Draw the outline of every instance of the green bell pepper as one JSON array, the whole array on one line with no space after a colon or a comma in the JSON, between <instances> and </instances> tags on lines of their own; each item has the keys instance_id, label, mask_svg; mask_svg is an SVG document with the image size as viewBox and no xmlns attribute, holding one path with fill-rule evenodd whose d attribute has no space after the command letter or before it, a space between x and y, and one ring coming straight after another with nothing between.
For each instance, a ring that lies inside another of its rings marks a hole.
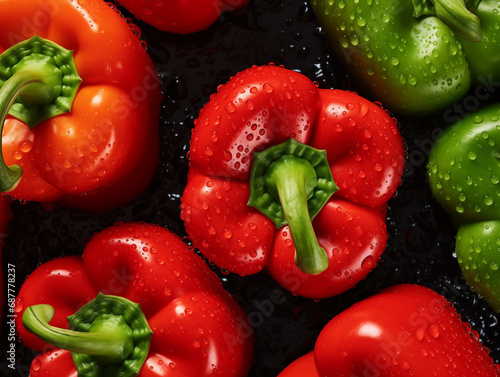
<instances>
[{"instance_id":1,"label":"green bell pepper","mask_svg":"<svg viewBox=\"0 0 500 377\"><path fill-rule=\"evenodd\" d=\"M443 132L431 150L427 168L429 182L434 198L451 216L457 228L456 249L457 259L468 284L498 312L500 311L500 159L500 103L479 110L457 122Z\"/></svg>"},{"instance_id":2,"label":"green bell pepper","mask_svg":"<svg viewBox=\"0 0 500 377\"><path fill-rule=\"evenodd\" d=\"M500 3L495 0L463 0L310 0L311 5L338 59L343 63L355 82L368 91L385 106L401 115L426 116L439 112L463 98L473 84L500 81Z\"/></svg>"}]
</instances>

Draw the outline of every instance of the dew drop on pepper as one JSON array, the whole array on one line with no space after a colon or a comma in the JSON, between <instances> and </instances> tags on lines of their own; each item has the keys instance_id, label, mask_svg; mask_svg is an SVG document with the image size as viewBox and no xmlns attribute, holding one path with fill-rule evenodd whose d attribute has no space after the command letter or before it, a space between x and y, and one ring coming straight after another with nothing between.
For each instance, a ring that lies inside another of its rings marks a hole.
<instances>
[{"instance_id":1,"label":"dew drop on pepper","mask_svg":"<svg viewBox=\"0 0 500 377\"><path fill-rule=\"evenodd\" d=\"M267 93L272 93L274 89L272 85L268 83L265 83L263 86L264 91Z\"/></svg>"},{"instance_id":2,"label":"dew drop on pepper","mask_svg":"<svg viewBox=\"0 0 500 377\"><path fill-rule=\"evenodd\" d=\"M31 365L31 368L35 371L39 371L41 368L41 363L39 359L37 358L35 358Z\"/></svg>"},{"instance_id":3,"label":"dew drop on pepper","mask_svg":"<svg viewBox=\"0 0 500 377\"><path fill-rule=\"evenodd\" d=\"M16 150L17 151L13 151L12 154L13 159L18 160L20 160L22 157L22 153Z\"/></svg>"},{"instance_id":4,"label":"dew drop on pepper","mask_svg":"<svg viewBox=\"0 0 500 377\"><path fill-rule=\"evenodd\" d=\"M18 297L16 300L14 310L15 313L17 313L21 312L24 308L24 298L22 297Z\"/></svg>"},{"instance_id":5,"label":"dew drop on pepper","mask_svg":"<svg viewBox=\"0 0 500 377\"><path fill-rule=\"evenodd\" d=\"M231 102L227 104L225 108L228 113L234 113L236 111L236 107L234 103Z\"/></svg>"},{"instance_id":6,"label":"dew drop on pepper","mask_svg":"<svg viewBox=\"0 0 500 377\"><path fill-rule=\"evenodd\" d=\"M370 269L374 266L375 262L375 260L373 256L369 255L370 256L365 257L362 262L361 265L362 268L365 269Z\"/></svg>"},{"instance_id":7,"label":"dew drop on pepper","mask_svg":"<svg viewBox=\"0 0 500 377\"><path fill-rule=\"evenodd\" d=\"M30 152L32 149L32 142L29 140L24 140L26 141L22 141L19 145L19 149L21 152L26 153Z\"/></svg>"},{"instance_id":8,"label":"dew drop on pepper","mask_svg":"<svg viewBox=\"0 0 500 377\"><path fill-rule=\"evenodd\" d=\"M428 329L429 333L432 338L436 339L438 338L440 334L438 326L431 324Z\"/></svg>"},{"instance_id":9,"label":"dew drop on pepper","mask_svg":"<svg viewBox=\"0 0 500 377\"><path fill-rule=\"evenodd\" d=\"M424 337L425 333L423 329L421 328L420 328L416 330L415 336L418 341L422 341Z\"/></svg>"},{"instance_id":10,"label":"dew drop on pepper","mask_svg":"<svg viewBox=\"0 0 500 377\"><path fill-rule=\"evenodd\" d=\"M232 153L226 150L222 152L222 157L224 161L230 161L232 158Z\"/></svg>"}]
</instances>

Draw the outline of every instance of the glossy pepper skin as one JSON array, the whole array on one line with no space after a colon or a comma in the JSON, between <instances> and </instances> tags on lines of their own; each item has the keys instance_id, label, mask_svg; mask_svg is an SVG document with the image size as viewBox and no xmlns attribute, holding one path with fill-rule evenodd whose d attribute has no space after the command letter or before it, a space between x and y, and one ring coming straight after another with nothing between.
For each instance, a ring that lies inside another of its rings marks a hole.
<instances>
[{"instance_id":1,"label":"glossy pepper skin","mask_svg":"<svg viewBox=\"0 0 500 377\"><path fill-rule=\"evenodd\" d=\"M188 34L202 31L214 23L220 17L223 12L236 10L246 4L251 0L166 0L162 1L150 0L118 0L119 3L125 7L137 17L160 30L181 34Z\"/></svg>"},{"instance_id":2,"label":"glossy pepper skin","mask_svg":"<svg viewBox=\"0 0 500 377\"><path fill-rule=\"evenodd\" d=\"M364 376L397 377L407 376L422 377L435 376L444 377L473 376L484 376L495 377L500 375L500 370L479 341L477 332L471 329L469 324L462 322L455 308L441 295L423 286L408 284L403 284L388 288L371 297L359 302L333 318L321 331L315 343L314 350L291 364L279 374L279 377L319 376L326 377L345 377Z\"/></svg>"},{"instance_id":3,"label":"glossy pepper skin","mask_svg":"<svg viewBox=\"0 0 500 377\"><path fill-rule=\"evenodd\" d=\"M498 171L498 145L500 141L500 104L495 104L484 108L458 121L442 133L431 151L427 167L430 187L434 198L449 214L457 227L456 252L458 262L467 281L496 311L500 311L500 280L498 239L500 234L500 201L498 195L499 176Z\"/></svg>"},{"instance_id":4,"label":"glossy pepper skin","mask_svg":"<svg viewBox=\"0 0 500 377\"><path fill-rule=\"evenodd\" d=\"M230 295L225 291L216 275L209 269L204 260L191 251L181 239L162 227L141 223L122 223L106 229L94 236L86 246L82 256L67 256L47 262L36 269L23 283L16 302L18 317L24 319L28 307L37 310L39 304L46 304L55 308L55 315L50 324L57 328L68 328L67 318L99 294L118 296L139 304L152 332L148 355L137 376L246 376L250 367L253 354L253 331L247 322L247 316ZM17 324L22 341L29 347L39 351L31 366L31 376L76 376L76 369L69 351L51 346L28 331L20 319ZM96 361L99 367L105 364ZM110 377L115 374L103 374Z\"/></svg>"},{"instance_id":5,"label":"glossy pepper skin","mask_svg":"<svg viewBox=\"0 0 500 377\"><path fill-rule=\"evenodd\" d=\"M16 199L41 202L47 204L58 203L81 210L98 212L118 207L135 199L148 185L156 171L159 151L158 128L161 95L159 79L154 65L129 24L105 2L100 0L82 0L77 3L69 0L23 1L1 0L0 5L0 52L11 51L5 62L19 62L17 66L4 68L0 80L4 91L8 79L17 72L36 76L39 62L48 60L49 69L65 72L67 66L73 63L77 71L70 74L64 73L61 85L50 81L51 75L43 73L41 83L26 86L10 109L3 128L2 151L6 165L12 170L23 169L20 181L15 176L9 184L4 184L2 189ZM73 83L74 98L59 115L50 112L36 119L27 119L25 110L34 107L37 113L37 105L51 107L55 101L46 103L43 97L44 91L60 90L58 101L65 96ZM59 57L52 57L53 44L68 51L68 63L58 67ZM34 64L23 69L19 68L25 53L18 51L29 48ZM20 111L14 112L22 104L27 105ZM12 174L7 170L4 176Z\"/></svg>"},{"instance_id":6,"label":"glossy pepper skin","mask_svg":"<svg viewBox=\"0 0 500 377\"><path fill-rule=\"evenodd\" d=\"M441 111L463 98L472 84L490 83L500 81L500 53L497 28L500 18L498 0L464 1L421 0L405 1L384 0L376 2L365 0L357 2L338 0L310 0L311 5L337 57L347 68L355 82L390 109L400 114L421 117ZM443 11L444 5L451 5L453 10Z\"/></svg>"},{"instance_id":7,"label":"glossy pepper skin","mask_svg":"<svg viewBox=\"0 0 500 377\"><path fill-rule=\"evenodd\" d=\"M313 298L331 297L352 287L375 266L386 245L387 233L385 224L387 203L399 185L404 165L403 144L396 123L382 108L353 93L319 88L302 74L278 66L270 65L252 67L235 75L213 95L196 120L191 142L188 182L182 198L181 213L186 229L196 248L222 268L243 275L255 274L265 268L282 286L295 294ZM269 163L273 159L292 155L297 151L304 154L301 175L314 175L307 163L318 164L317 179L304 182L292 174L284 176L282 186L293 191L305 185L305 193L293 194L280 205L276 189L271 187L271 173L277 169L256 168L257 160ZM303 209L292 219L291 213L299 207ZM298 202L308 196L307 207ZM262 200L265 208L257 210L257 206ZM289 177L298 179L294 183L286 181ZM278 151L275 157L263 156L275 153L275 146ZM281 210L281 206L288 206L293 210ZM334 180L333 191L328 176ZM288 152L279 154L284 147ZM279 218L271 220L277 213Z\"/></svg>"}]
</instances>

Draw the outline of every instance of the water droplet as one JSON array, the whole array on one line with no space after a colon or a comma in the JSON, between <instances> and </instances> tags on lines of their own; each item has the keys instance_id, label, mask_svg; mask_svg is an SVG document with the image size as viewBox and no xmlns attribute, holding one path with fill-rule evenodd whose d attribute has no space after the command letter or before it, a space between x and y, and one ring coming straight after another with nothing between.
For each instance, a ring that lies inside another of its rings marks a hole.
<instances>
[{"instance_id":1,"label":"water droplet","mask_svg":"<svg viewBox=\"0 0 500 377\"><path fill-rule=\"evenodd\" d=\"M440 334L438 326L434 325L436 324L431 324L428 329L430 336L435 339L439 337Z\"/></svg>"},{"instance_id":2,"label":"water droplet","mask_svg":"<svg viewBox=\"0 0 500 377\"><path fill-rule=\"evenodd\" d=\"M272 93L274 89L272 85L268 83L265 83L263 86L264 91L267 93Z\"/></svg>"},{"instance_id":3,"label":"water droplet","mask_svg":"<svg viewBox=\"0 0 500 377\"><path fill-rule=\"evenodd\" d=\"M492 197L488 195L485 195L483 199L484 204L488 206L492 205L494 201Z\"/></svg>"},{"instance_id":4,"label":"water droplet","mask_svg":"<svg viewBox=\"0 0 500 377\"><path fill-rule=\"evenodd\" d=\"M234 103L231 102L227 104L225 108L228 113L234 113L236 111L236 107Z\"/></svg>"},{"instance_id":5,"label":"water droplet","mask_svg":"<svg viewBox=\"0 0 500 377\"><path fill-rule=\"evenodd\" d=\"M22 141L19 145L19 149L21 152L26 153L30 152L32 149L32 142L29 140L24 140L26 141Z\"/></svg>"},{"instance_id":6,"label":"water droplet","mask_svg":"<svg viewBox=\"0 0 500 377\"><path fill-rule=\"evenodd\" d=\"M363 259L361 266L363 269L370 269L374 266L375 262L375 260L373 256L370 255Z\"/></svg>"},{"instance_id":7,"label":"water droplet","mask_svg":"<svg viewBox=\"0 0 500 377\"><path fill-rule=\"evenodd\" d=\"M41 363L39 358L35 358L32 363L31 366L31 368L35 371L39 371L41 368Z\"/></svg>"},{"instance_id":8,"label":"water droplet","mask_svg":"<svg viewBox=\"0 0 500 377\"><path fill-rule=\"evenodd\" d=\"M477 115L478 116L474 116L473 121L475 124L479 124L483 122L483 118L481 116Z\"/></svg>"},{"instance_id":9,"label":"water droplet","mask_svg":"<svg viewBox=\"0 0 500 377\"><path fill-rule=\"evenodd\" d=\"M418 329L417 330L415 334L416 338L418 341L422 341L424 337L425 334L424 329L420 328Z\"/></svg>"},{"instance_id":10,"label":"water droplet","mask_svg":"<svg viewBox=\"0 0 500 377\"><path fill-rule=\"evenodd\" d=\"M24 298L22 297L18 297L16 300L14 310L15 313L20 313L24 308Z\"/></svg>"},{"instance_id":11,"label":"water droplet","mask_svg":"<svg viewBox=\"0 0 500 377\"><path fill-rule=\"evenodd\" d=\"M359 16L357 19L357 22L358 26L362 27L366 25L366 19L363 17Z\"/></svg>"}]
</instances>

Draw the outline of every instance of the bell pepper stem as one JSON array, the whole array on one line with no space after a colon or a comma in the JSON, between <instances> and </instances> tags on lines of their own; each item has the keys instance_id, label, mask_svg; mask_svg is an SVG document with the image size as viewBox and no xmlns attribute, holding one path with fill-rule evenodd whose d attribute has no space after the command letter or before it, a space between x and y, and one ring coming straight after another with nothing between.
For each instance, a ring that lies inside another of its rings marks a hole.
<instances>
[{"instance_id":1,"label":"bell pepper stem","mask_svg":"<svg viewBox=\"0 0 500 377\"><path fill-rule=\"evenodd\" d=\"M69 112L81 82L82 81L76 69L72 52L50 41L36 36L11 47L0 54L0 65L2 69L0 73L0 130L2 132L8 113L27 124L30 128L45 120L63 113ZM18 165L6 166L5 159L2 152L0 155L0 191L5 192L12 191L20 181L22 174L22 168Z\"/></svg>"},{"instance_id":2,"label":"bell pepper stem","mask_svg":"<svg viewBox=\"0 0 500 377\"><path fill-rule=\"evenodd\" d=\"M14 75L4 83L0 92L0 146L2 141L3 129L9 110L14 102L23 91L32 84L39 83L42 81L40 75L35 71L21 71ZM22 168L18 165L7 166L2 153L0 153L0 191L4 192L8 192L15 189L21 178L22 174Z\"/></svg>"},{"instance_id":3,"label":"bell pepper stem","mask_svg":"<svg viewBox=\"0 0 500 377\"><path fill-rule=\"evenodd\" d=\"M254 159L249 179L250 183L250 192L248 205L257 209L263 214L273 221L277 228L288 224L295 247L295 263L303 272L311 274L318 274L327 269L329 261L326 251L319 246L312 224L312 220L319 212L338 188L334 181L325 150L319 150L290 138L281 144L275 145L254 154Z\"/></svg>"},{"instance_id":4,"label":"bell pepper stem","mask_svg":"<svg viewBox=\"0 0 500 377\"><path fill-rule=\"evenodd\" d=\"M304 159L293 156L284 156L271 165L268 171L268 177L266 184L270 185L268 191L272 191L275 188L282 206L295 246L295 261L298 268L305 272L312 274L317 274L323 272L328 266L328 258L325 250L320 247L313 229L307 203L308 199L308 195L306 185L310 184L316 180L316 175L314 170L310 164Z\"/></svg>"},{"instance_id":5,"label":"bell pepper stem","mask_svg":"<svg viewBox=\"0 0 500 377\"><path fill-rule=\"evenodd\" d=\"M49 321L53 318L55 312L53 306L43 304L28 307L25 312L22 319L23 324L27 330L33 333L46 342L62 349L85 354L96 356L99 360L101 364L112 364L122 362L133 351L132 331L129 326L125 323L122 317L108 315L104 315L99 318L98 323L94 322L94 327L98 327L99 332L83 332L64 329L59 328L49 325Z\"/></svg>"},{"instance_id":6,"label":"bell pepper stem","mask_svg":"<svg viewBox=\"0 0 500 377\"><path fill-rule=\"evenodd\" d=\"M22 323L26 329L44 341L57 347L70 351L79 377L106 377L110 376L131 377L137 376L142 368L148 355L152 331L139 305L123 297L116 296L99 293L95 299L87 303L74 314L68 317L69 329L63 329L52 326L48 323L54 317L54 307L45 304L30 306L23 312Z\"/></svg>"},{"instance_id":7,"label":"bell pepper stem","mask_svg":"<svg viewBox=\"0 0 500 377\"><path fill-rule=\"evenodd\" d=\"M479 18L473 12L477 11L478 0L412 0L412 4L414 8L414 17L419 17L429 15L435 15L449 27L453 31L456 36L472 42L482 42L482 32Z\"/></svg>"},{"instance_id":8,"label":"bell pepper stem","mask_svg":"<svg viewBox=\"0 0 500 377\"><path fill-rule=\"evenodd\" d=\"M481 42L482 38L482 33L479 18L473 13L468 10L463 0L458 1L454 0L430 0L433 2L437 16L451 28L458 37L474 42Z\"/></svg>"}]
</instances>

